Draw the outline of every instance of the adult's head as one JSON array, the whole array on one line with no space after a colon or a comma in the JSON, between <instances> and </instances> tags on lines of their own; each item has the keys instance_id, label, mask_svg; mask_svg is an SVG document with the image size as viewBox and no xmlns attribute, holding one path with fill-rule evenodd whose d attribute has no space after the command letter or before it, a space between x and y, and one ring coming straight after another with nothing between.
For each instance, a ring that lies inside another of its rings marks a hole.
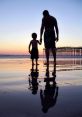
<instances>
[{"instance_id":1,"label":"adult's head","mask_svg":"<svg viewBox=\"0 0 82 117\"><path fill-rule=\"evenodd\" d=\"M49 14L48 10L44 10L43 13L44 18L45 17L50 15Z\"/></svg>"}]
</instances>

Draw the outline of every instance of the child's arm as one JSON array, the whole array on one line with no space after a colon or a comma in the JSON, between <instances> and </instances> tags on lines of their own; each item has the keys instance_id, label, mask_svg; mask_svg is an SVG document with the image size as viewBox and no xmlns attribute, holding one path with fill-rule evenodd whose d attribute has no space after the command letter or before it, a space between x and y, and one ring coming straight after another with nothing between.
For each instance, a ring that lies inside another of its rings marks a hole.
<instances>
[{"instance_id":1,"label":"child's arm","mask_svg":"<svg viewBox=\"0 0 82 117\"><path fill-rule=\"evenodd\" d=\"M41 42L37 40L38 44L41 45Z\"/></svg>"},{"instance_id":2,"label":"child's arm","mask_svg":"<svg viewBox=\"0 0 82 117\"><path fill-rule=\"evenodd\" d=\"M29 53L31 53L30 48L32 43L30 41L29 48Z\"/></svg>"}]
</instances>

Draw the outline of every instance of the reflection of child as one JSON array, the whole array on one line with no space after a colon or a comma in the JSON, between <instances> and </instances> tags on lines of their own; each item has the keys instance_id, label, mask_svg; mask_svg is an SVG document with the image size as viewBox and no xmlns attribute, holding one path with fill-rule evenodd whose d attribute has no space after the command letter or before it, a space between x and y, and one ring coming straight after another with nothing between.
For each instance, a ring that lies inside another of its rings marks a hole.
<instances>
[{"instance_id":1,"label":"reflection of child","mask_svg":"<svg viewBox=\"0 0 82 117\"><path fill-rule=\"evenodd\" d=\"M30 41L29 48L29 53L31 54L32 64L33 66L34 64L34 59L36 60L36 64L37 66L37 61L39 57L38 52L38 44L42 44L37 40L36 41L37 35L36 33L32 33L32 38L34 39ZM30 51L31 46L32 48Z\"/></svg>"},{"instance_id":2,"label":"reflection of child","mask_svg":"<svg viewBox=\"0 0 82 117\"><path fill-rule=\"evenodd\" d=\"M37 78L38 80L39 73L37 69L31 69L30 77L31 76L29 79L29 85L32 92L32 94L37 94L38 88L38 83Z\"/></svg>"}]
</instances>

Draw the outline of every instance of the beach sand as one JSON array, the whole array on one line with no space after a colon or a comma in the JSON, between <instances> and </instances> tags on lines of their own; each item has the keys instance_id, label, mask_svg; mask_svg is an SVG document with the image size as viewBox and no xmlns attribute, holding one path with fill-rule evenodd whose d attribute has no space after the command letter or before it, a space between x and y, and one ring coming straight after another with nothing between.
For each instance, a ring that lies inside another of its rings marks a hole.
<instances>
[{"instance_id":1,"label":"beach sand","mask_svg":"<svg viewBox=\"0 0 82 117\"><path fill-rule=\"evenodd\" d=\"M23 58L25 59L0 59L0 117L82 117L82 59L57 59L55 85L52 84L52 81L49 87L48 85L47 87L46 82L43 81L46 79L45 73L46 75L46 66L44 65L45 61L46 60L40 59L39 58L39 62L37 74L34 75L38 78L37 79L36 87L32 87L32 81L28 81L31 80L32 71L31 64L31 60L27 58ZM53 65L54 64L50 64L50 77L52 77Z\"/></svg>"}]
</instances>

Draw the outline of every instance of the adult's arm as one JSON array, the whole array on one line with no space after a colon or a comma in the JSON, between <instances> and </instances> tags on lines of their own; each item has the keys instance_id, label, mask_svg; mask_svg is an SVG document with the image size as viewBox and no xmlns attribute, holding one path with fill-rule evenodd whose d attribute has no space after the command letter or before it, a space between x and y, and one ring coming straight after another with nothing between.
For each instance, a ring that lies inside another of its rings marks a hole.
<instances>
[{"instance_id":1,"label":"adult's arm","mask_svg":"<svg viewBox=\"0 0 82 117\"><path fill-rule=\"evenodd\" d=\"M42 18L42 22L40 32L40 41L42 44L42 37L44 29L44 20Z\"/></svg>"},{"instance_id":2,"label":"adult's arm","mask_svg":"<svg viewBox=\"0 0 82 117\"><path fill-rule=\"evenodd\" d=\"M57 20L55 19L54 23L56 32L56 39L58 42L59 38L59 32Z\"/></svg>"}]
</instances>

